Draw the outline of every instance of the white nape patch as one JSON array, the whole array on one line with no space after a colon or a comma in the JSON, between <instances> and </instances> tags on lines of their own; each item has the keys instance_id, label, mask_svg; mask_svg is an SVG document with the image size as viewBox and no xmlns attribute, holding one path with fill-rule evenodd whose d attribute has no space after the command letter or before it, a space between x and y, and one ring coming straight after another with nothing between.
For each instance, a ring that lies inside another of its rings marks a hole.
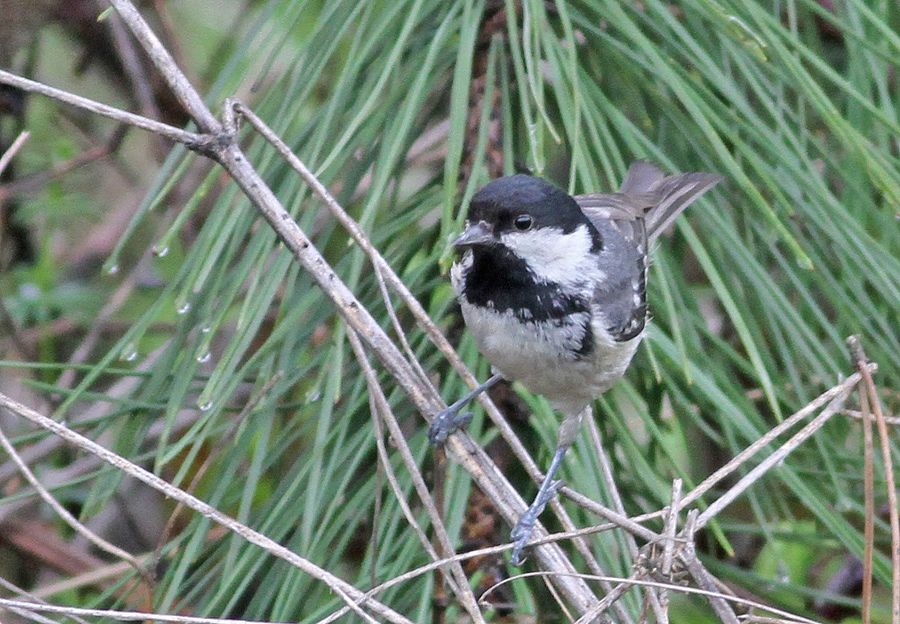
<instances>
[{"instance_id":1,"label":"white nape patch","mask_svg":"<svg viewBox=\"0 0 900 624\"><path fill-rule=\"evenodd\" d=\"M501 242L518 256L526 261L535 278L546 283L556 283L564 288L568 285L579 284L589 281L601 279L605 277L599 268L596 256L591 254L592 239L586 225L582 224L569 233L565 233L558 227L541 227L524 232L514 231L504 233L501 237Z\"/></svg>"}]
</instances>

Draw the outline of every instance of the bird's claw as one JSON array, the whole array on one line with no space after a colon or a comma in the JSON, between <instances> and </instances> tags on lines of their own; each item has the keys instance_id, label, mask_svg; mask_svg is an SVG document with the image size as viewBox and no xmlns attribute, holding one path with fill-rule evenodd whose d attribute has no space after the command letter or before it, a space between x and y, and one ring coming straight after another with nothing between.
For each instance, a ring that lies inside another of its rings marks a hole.
<instances>
[{"instance_id":1,"label":"bird's claw","mask_svg":"<svg viewBox=\"0 0 900 624\"><path fill-rule=\"evenodd\" d=\"M532 504L520 518L511 532L511 539L515 542L511 556L511 565L518 567L522 566L527 558L522 557L522 552L529 541L538 518L548 503L555 495L557 491L562 485L562 480L555 480L549 486Z\"/></svg>"},{"instance_id":2,"label":"bird's claw","mask_svg":"<svg viewBox=\"0 0 900 624\"><path fill-rule=\"evenodd\" d=\"M471 421L473 417L472 412L464 412L460 413L458 409L454 409L448 407L437 414L430 425L428 432L428 437L431 444L437 446L443 445L451 434L468 425Z\"/></svg>"}]
</instances>

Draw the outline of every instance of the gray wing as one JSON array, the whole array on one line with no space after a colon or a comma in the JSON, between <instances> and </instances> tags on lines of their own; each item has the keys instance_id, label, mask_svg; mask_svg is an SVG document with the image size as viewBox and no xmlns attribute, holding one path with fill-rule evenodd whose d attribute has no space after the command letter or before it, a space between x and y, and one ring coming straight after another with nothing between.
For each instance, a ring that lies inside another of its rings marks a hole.
<instances>
[{"instance_id":1,"label":"gray wing","mask_svg":"<svg viewBox=\"0 0 900 624\"><path fill-rule=\"evenodd\" d=\"M666 176L659 168L645 161L637 161L631 165L618 193L603 193L574 196L576 202L604 239L604 248L600 255L601 268L607 279L595 289L594 302L604 315L609 333L617 341L630 340L643 331L647 314L646 291L649 245L689 205L721 180L720 176L704 173L691 173Z\"/></svg>"},{"instance_id":2,"label":"gray wing","mask_svg":"<svg viewBox=\"0 0 900 624\"><path fill-rule=\"evenodd\" d=\"M600 193L575 196L575 200L592 222L596 219L611 219L627 231L626 223L643 217L648 241L652 242L666 229L683 210L723 179L719 175L697 172L667 176L656 166L645 161L636 161L630 167L618 193Z\"/></svg>"},{"instance_id":3,"label":"gray wing","mask_svg":"<svg viewBox=\"0 0 900 624\"><path fill-rule=\"evenodd\" d=\"M646 232L643 219L633 219L625 221L618 221L611 219L592 219L603 240L603 247L599 254L599 263L605 278L595 285L593 296L594 309L598 311L604 319L607 332L617 342L627 341L639 335L644 329L647 311L646 296L646 278L648 265Z\"/></svg>"}]
</instances>

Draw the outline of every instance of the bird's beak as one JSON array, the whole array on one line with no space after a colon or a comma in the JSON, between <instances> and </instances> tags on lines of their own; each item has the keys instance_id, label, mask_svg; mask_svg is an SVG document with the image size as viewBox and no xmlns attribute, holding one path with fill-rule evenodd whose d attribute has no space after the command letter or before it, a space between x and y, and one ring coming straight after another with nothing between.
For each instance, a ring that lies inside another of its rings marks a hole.
<instances>
[{"instance_id":1,"label":"bird's beak","mask_svg":"<svg viewBox=\"0 0 900 624\"><path fill-rule=\"evenodd\" d=\"M480 222L468 225L464 232L458 238L453 241L452 246L459 248L496 243L496 239L494 238L492 226L484 221Z\"/></svg>"}]
</instances>

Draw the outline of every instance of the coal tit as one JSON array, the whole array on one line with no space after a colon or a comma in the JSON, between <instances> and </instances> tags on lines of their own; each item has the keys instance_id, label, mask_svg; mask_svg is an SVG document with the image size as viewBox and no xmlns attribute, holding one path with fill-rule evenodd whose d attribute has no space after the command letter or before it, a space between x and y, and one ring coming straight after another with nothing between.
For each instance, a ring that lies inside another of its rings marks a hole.
<instances>
[{"instance_id":1,"label":"coal tit","mask_svg":"<svg viewBox=\"0 0 900 624\"><path fill-rule=\"evenodd\" d=\"M563 415L556 452L534 502L514 528L513 564L521 564L521 554L539 515L560 484L552 479L590 404L623 375L644 335L647 318L646 286L650 246L683 210L722 179L706 172L667 176L652 164L640 160L632 164L618 193L572 196L543 179L524 174L495 179L476 193L471 200L465 230L452 244L463 252L450 271L466 325L492 368L495 376L439 414L428 433L433 443L439 443L471 417L458 413L461 407L500 378L523 383L530 391L541 394Z\"/></svg>"}]
</instances>

